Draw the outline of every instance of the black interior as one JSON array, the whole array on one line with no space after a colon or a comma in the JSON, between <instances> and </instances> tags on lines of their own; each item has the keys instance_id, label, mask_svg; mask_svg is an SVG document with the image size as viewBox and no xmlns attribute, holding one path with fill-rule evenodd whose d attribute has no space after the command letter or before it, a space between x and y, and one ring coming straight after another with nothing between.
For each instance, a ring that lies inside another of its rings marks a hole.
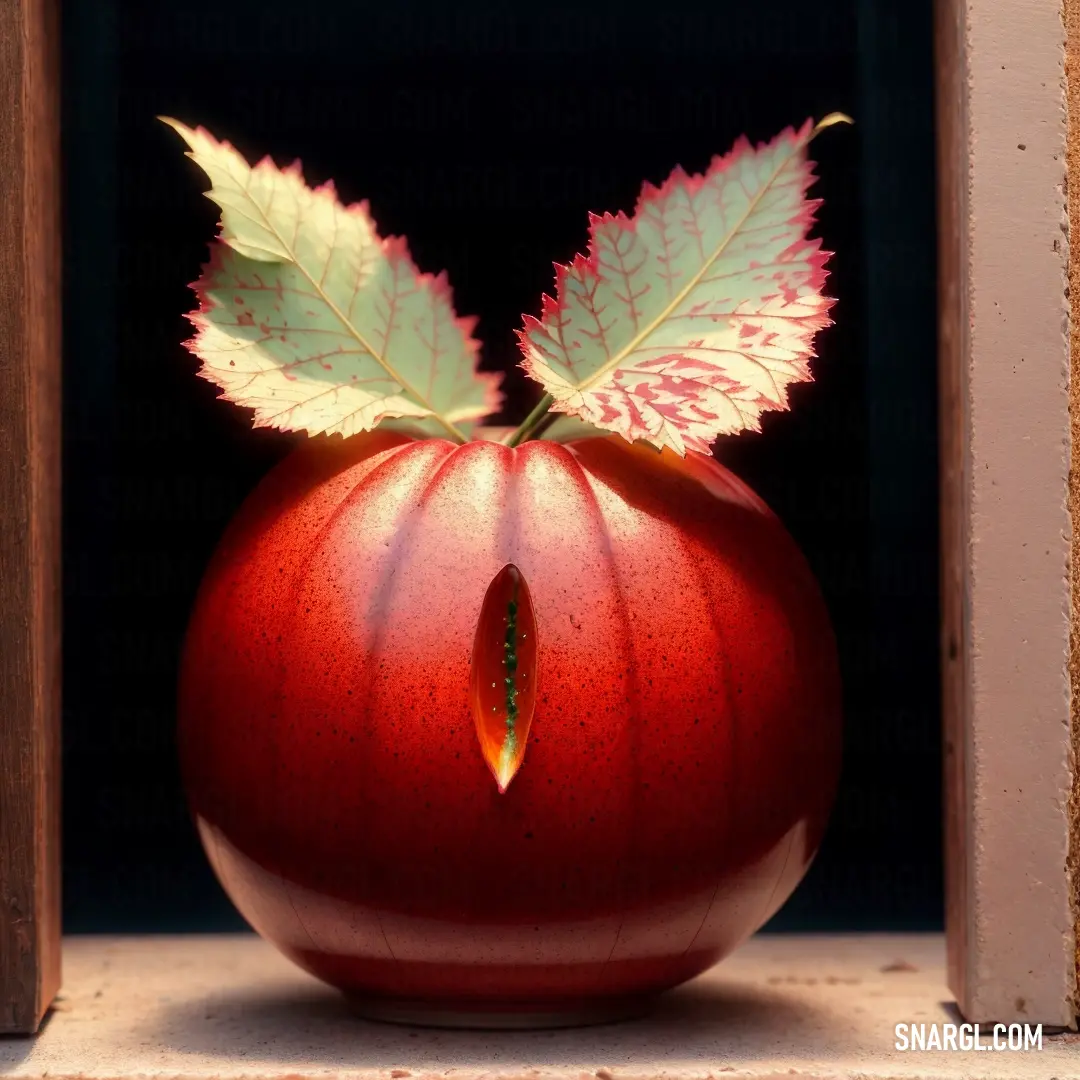
<instances>
[{"instance_id":1,"label":"black interior","mask_svg":"<svg viewBox=\"0 0 1080 1080\"><path fill-rule=\"evenodd\" d=\"M587 210L630 209L643 179L661 180L677 162L695 171L742 133L765 140L790 123L842 109L858 122L817 139L821 235L830 250L836 325L820 336L815 383L796 389L791 413L766 416L763 433L720 441L715 452L774 507L803 548L821 581L839 636L846 690L846 764L840 797L821 856L772 929L934 929L941 923L934 227L931 0L885 5L876 0L668 0L647 6L584 0L531 4L234 0L226 6L188 0L88 0L65 5L65 422L64 915L68 932L224 929L243 925L214 881L188 819L176 769L173 728L177 652L196 585L224 525L260 476L294 444L290 436L250 429L245 414L217 401L184 349L191 292L217 217L175 135L154 119L160 112L205 125L250 156L302 157L309 182L333 176L346 199L368 198L383 232L406 234L421 268L449 270L460 312L479 314L484 367L509 369L507 420L520 420L535 398L518 370L513 330L552 284L551 264L583 246Z\"/></svg>"}]
</instances>

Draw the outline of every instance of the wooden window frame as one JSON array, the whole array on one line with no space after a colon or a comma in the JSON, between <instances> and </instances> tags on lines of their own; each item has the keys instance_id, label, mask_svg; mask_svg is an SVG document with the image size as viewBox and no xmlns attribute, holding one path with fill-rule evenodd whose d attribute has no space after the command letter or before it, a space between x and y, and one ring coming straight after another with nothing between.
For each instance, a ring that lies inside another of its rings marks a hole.
<instances>
[{"instance_id":1,"label":"wooden window frame","mask_svg":"<svg viewBox=\"0 0 1080 1080\"><path fill-rule=\"evenodd\" d=\"M1080 358L1080 346L1069 347L1067 273L1072 281L1073 327L1080 327L1080 242L1070 267L1066 210L1065 33L1078 64L1068 95L1070 131L1080 132L1080 0L938 0L937 33L940 259L943 654L946 767L946 925L950 986L966 1019L1071 1026L1077 1013L1076 908L1067 862L1079 856L1068 847L1077 729L1070 703L1070 544L1080 545L1080 498L1070 499L1070 357ZM0 1033L34 1033L60 985L60 298L59 0L0 0L0 405ZM1080 701L1080 661L1071 668ZM1071 819L1080 828L1080 788ZM1080 231L1080 198L1071 209ZM1080 152L1073 187L1080 191Z\"/></svg>"},{"instance_id":2,"label":"wooden window frame","mask_svg":"<svg viewBox=\"0 0 1080 1080\"><path fill-rule=\"evenodd\" d=\"M60 515L61 389L59 50L57 6L52 0L0 0L0 301L0 733L0 1032L34 1031L60 986Z\"/></svg>"}]
</instances>

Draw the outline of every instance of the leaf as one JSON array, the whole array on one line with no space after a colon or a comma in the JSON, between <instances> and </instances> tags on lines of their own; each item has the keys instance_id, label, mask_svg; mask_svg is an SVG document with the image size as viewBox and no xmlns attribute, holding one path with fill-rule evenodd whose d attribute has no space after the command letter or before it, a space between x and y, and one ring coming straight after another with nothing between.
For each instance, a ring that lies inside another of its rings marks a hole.
<instances>
[{"instance_id":1,"label":"leaf","mask_svg":"<svg viewBox=\"0 0 1080 1080\"><path fill-rule=\"evenodd\" d=\"M446 276L419 273L402 238L380 238L365 203L342 206L331 181L312 190L304 182L298 161L282 171L267 157L251 168L236 150L205 132L163 117L184 139L213 185L208 194L222 210L221 230L200 280L193 285L202 303L189 317L197 333L186 345L203 361L199 374L223 388L226 400L255 409L254 425L348 435L370 429L386 418L405 418L422 432L467 439L463 429L499 408L498 375L477 372L478 344L471 335L476 320L456 317Z\"/></svg>"},{"instance_id":2,"label":"leaf","mask_svg":"<svg viewBox=\"0 0 1080 1080\"><path fill-rule=\"evenodd\" d=\"M682 454L691 449L707 453L716 436L745 429L759 430L762 411L787 408L787 386L810 379L813 333L832 322L826 314L834 301L821 295L828 255L808 234L818 202L805 197L814 177L805 147L820 128L848 118L833 113L815 128L809 120L798 132L789 128L770 143L754 147L743 137L726 156L715 158L704 175L688 175L678 167L660 188L646 183L632 218L622 213L590 216L588 253L556 268L556 299L544 295L540 319L528 315L519 336L526 370L554 399L551 408L632 440L644 439Z\"/></svg>"}]
</instances>

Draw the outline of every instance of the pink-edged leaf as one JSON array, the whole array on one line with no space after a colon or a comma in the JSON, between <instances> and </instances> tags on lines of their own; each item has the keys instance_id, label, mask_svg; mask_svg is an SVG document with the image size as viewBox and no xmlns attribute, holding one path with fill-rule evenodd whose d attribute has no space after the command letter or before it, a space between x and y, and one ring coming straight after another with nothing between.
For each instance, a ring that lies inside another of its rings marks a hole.
<instances>
[{"instance_id":1,"label":"pink-edged leaf","mask_svg":"<svg viewBox=\"0 0 1080 1080\"><path fill-rule=\"evenodd\" d=\"M762 411L787 408L788 385L809 379L814 333L829 324L830 299L822 295L827 254L808 235L818 203L805 197L814 177L805 149L817 130L847 118L835 113L815 126L810 121L754 148L744 137L699 176L676 169L660 188L646 183L633 214L590 215L588 253L556 268L556 297L544 296L540 319L527 315L520 337L526 373L541 383L554 400L551 408L633 441L642 439L682 454L689 450L707 452L717 436L745 429L759 430Z\"/></svg>"},{"instance_id":2,"label":"pink-edged leaf","mask_svg":"<svg viewBox=\"0 0 1080 1080\"><path fill-rule=\"evenodd\" d=\"M226 400L254 409L254 425L347 435L370 429L383 420L404 419L419 432L465 439L469 427L500 407L499 376L477 371L478 343L472 336L475 320L456 316L446 276L419 273L402 238L380 238L365 203L342 206L331 182L313 189L305 184L298 163L281 170L267 157L252 167L226 142L220 142L206 131L166 120L187 142L191 156L212 181L208 195L222 210L221 230L211 249L211 258L195 287L201 306L189 316L197 332L187 346L202 360L200 374L223 389Z\"/></svg>"}]
</instances>

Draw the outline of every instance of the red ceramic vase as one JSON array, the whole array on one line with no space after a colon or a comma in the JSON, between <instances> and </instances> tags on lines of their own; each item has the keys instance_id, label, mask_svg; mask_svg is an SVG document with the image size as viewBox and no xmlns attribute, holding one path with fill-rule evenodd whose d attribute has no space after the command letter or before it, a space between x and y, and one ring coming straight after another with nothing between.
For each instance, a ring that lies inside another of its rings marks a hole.
<instances>
[{"instance_id":1,"label":"red ceramic vase","mask_svg":"<svg viewBox=\"0 0 1080 1080\"><path fill-rule=\"evenodd\" d=\"M390 1018L516 1024L602 1019L625 1012L712 965L765 922L792 893L819 845L838 776L841 700L834 640L820 593L802 556L780 522L751 491L718 464L604 438L506 447L493 442L452 443L378 430L346 441L315 439L269 474L229 528L202 585L189 630L181 678L180 745L190 801L206 851L227 893L253 927L299 965L356 998L367 1013ZM498 684L504 675L517 685L510 698Z\"/></svg>"}]
</instances>

